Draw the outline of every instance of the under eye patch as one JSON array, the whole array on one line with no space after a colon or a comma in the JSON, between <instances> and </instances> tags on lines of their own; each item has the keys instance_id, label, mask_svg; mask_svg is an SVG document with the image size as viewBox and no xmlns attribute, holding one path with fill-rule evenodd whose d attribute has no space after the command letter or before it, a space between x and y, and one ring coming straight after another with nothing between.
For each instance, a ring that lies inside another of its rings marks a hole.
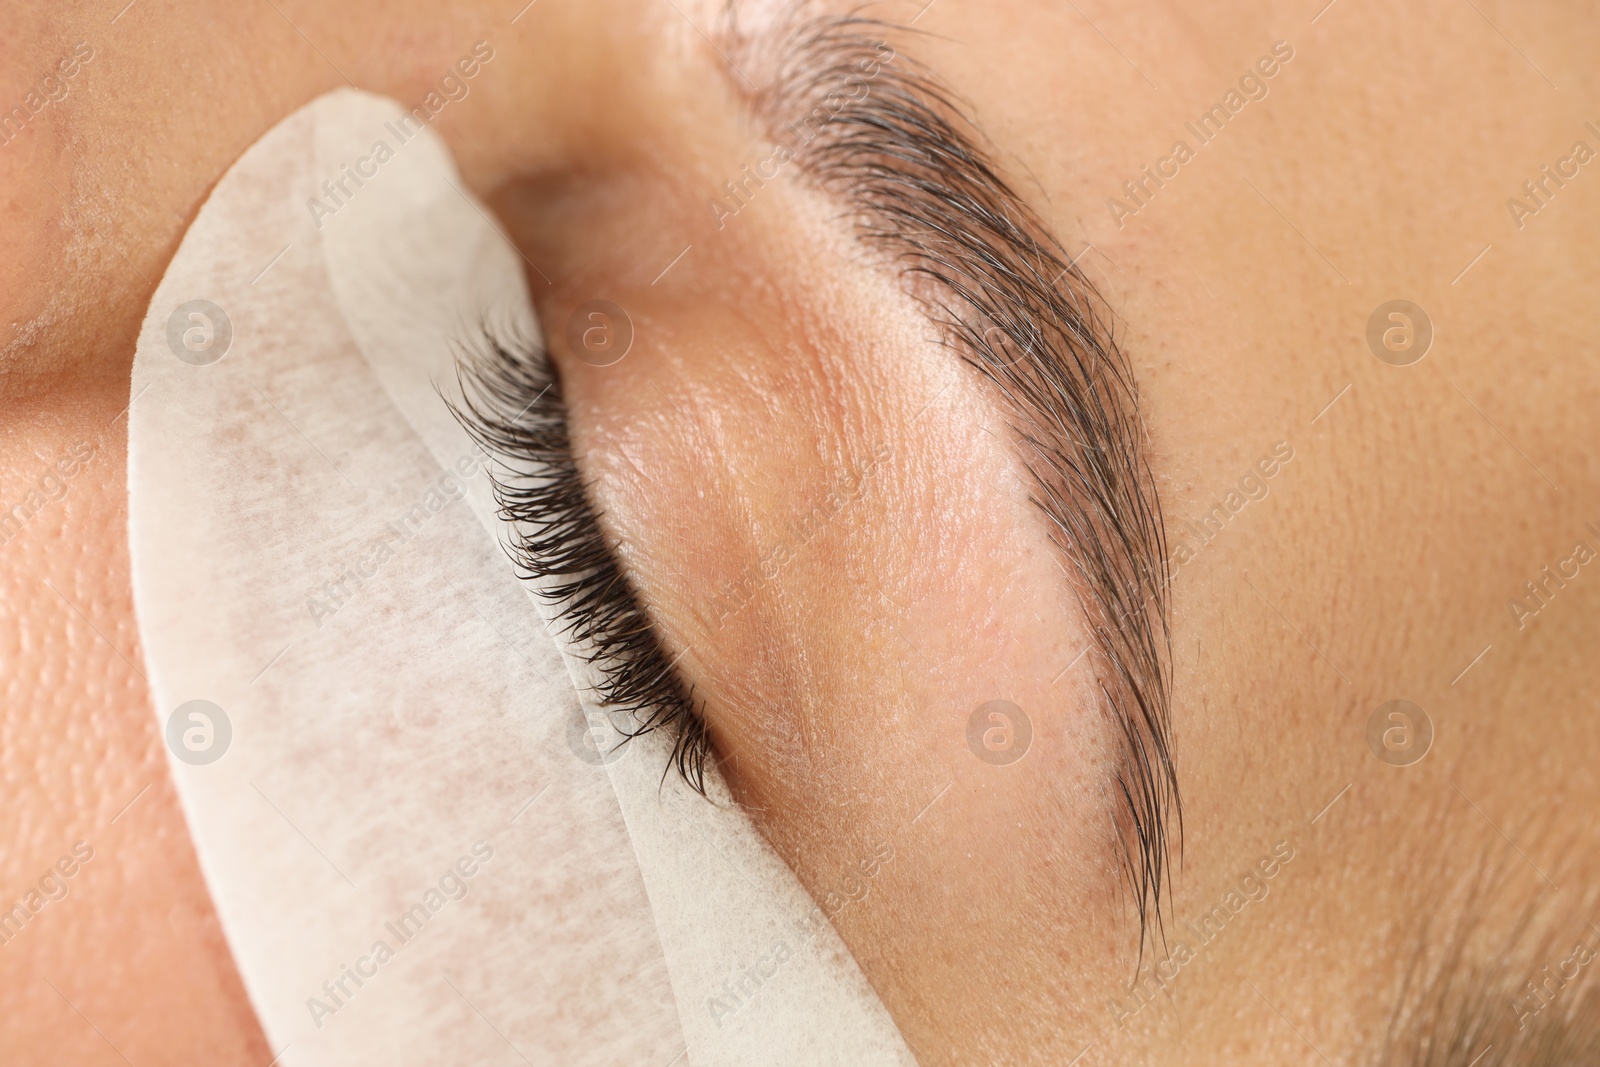
<instances>
[{"instance_id":1,"label":"under eye patch","mask_svg":"<svg viewBox=\"0 0 1600 1067\"><path fill-rule=\"evenodd\" d=\"M428 130L411 138L330 217L311 218L305 203L344 161L367 152L401 110L384 99L346 90L323 96L270 131L223 178L189 230L153 298L138 341L129 414L130 556L147 672L183 807L226 936L270 1043L284 1064L491 1062L508 1042L529 1061L598 1064L693 1063L911 1063L894 1025L830 927L807 922L815 905L707 767L708 802L662 772L672 750L664 735L641 736L614 756L588 662L509 565L500 544L513 538L486 475L495 464L455 421L455 342L486 317L538 339L518 255L465 189L441 141ZM729 983L782 943L785 963L737 1013L713 1012Z\"/></svg>"}]
</instances>

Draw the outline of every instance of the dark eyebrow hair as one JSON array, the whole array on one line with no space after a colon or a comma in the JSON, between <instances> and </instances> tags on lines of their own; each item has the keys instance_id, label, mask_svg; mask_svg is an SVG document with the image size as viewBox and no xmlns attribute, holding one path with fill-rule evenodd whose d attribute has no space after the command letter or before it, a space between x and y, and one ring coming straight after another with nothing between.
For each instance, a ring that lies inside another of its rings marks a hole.
<instances>
[{"instance_id":1,"label":"dark eyebrow hair","mask_svg":"<svg viewBox=\"0 0 1600 1067\"><path fill-rule=\"evenodd\" d=\"M1002 176L965 111L932 72L889 45L888 35L906 29L860 15L809 17L802 2L776 28L742 36L733 7L726 16L728 54L774 75L762 89L737 81L755 116L818 185L842 199L861 239L887 259L928 313L943 340L1000 390L1032 484L1032 499L1048 520L1052 539L1071 564L1067 574L1092 630L1092 663L1104 711L1117 739L1111 821L1121 852L1121 869L1139 918L1141 954L1152 923L1161 926L1163 886L1170 890L1172 846L1181 842L1181 808L1170 740L1166 543L1155 485L1146 461L1137 389L1105 302L1028 205Z\"/></svg>"}]
</instances>

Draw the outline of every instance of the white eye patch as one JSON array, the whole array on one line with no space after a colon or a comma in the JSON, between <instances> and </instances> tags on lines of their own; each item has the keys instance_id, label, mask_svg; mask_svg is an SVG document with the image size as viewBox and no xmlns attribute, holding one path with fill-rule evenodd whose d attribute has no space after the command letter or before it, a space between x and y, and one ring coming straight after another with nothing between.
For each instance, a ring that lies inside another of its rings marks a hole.
<instances>
[{"instance_id":1,"label":"white eye patch","mask_svg":"<svg viewBox=\"0 0 1600 1067\"><path fill-rule=\"evenodd\" d=\"M390 100L344 89L316 100L267 133L224 176L190 228L151 301L135 354L129 422L130 539L135 603L154 702L197 853L240 975L281 1065L420 1064L912 1064L902 1038L830 925L708 767L709 803L663 772L671 744L650 734L602 760L590 731L589 670L546 625L546 609L511 570L483 456L445 407L457 394L452 346L486 317L538 336L518 254L464 187L441 140Z\"/></svg>"}]
</instances>

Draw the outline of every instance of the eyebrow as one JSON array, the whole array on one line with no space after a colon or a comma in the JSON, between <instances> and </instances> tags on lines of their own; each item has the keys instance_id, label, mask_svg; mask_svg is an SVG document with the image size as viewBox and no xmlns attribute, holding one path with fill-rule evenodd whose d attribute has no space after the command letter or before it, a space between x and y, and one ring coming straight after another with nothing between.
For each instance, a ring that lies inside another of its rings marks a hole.
<instances>
[{"instance_id":1,"label":"eyebrow","mask_svg":"<svg viewBox=\"0 0 1600 1067\"><path fill-rule=\"evenodd\" d=\"M741 36L734 7L726 9L726 53L775 75L760 89L740 75L737 84L755 116L780 143L793 140L793 158L815 183L844 201L860 239L881 253L936 325L940 338L1000 390L1032 486L1032 500L1048 520L1051 538L1070 564L1066 572L1092 632L1090 655L1104 713L1118 742L1110 809L1124 880L1139 917L1141 957L1151 926L1161 927L1163 887L1170 893L1173 844L1181 845L1181 803L1171 755L1167 553L1160 506L1146 459L1137 388L1106 303L1041 221L1001 175L965 110L932 72L889 45L888 34L908 29L858 15L806 17L801 3L775 26Z\"/></svg>"},{"instance_id":2,"label":"eyebrow","mask_svg":"<svg viewBox=\"0 0 1600 1067\"><path fill-rule=\"evenodd\" d=\"M1594 1063L1600 1056L1600 988L1588 971L1600 964L1600 927L1590 918L1600 900L1600 887L1586 886L1565 903L1539 886L1531 895L1516 892L1513 879L1526 857L1508 840L1485 849L1456 886L1443 880L1448 863L1429 865L1439 881L1424 886L1429 904L1420 923L1410 931L1413 941L1386 1030L1373 1062L1381 1067L1557 1067ZM1441 818L1432 838L1459 851L1460 833L1448 834Z\"/></svg>"}]
</instances>

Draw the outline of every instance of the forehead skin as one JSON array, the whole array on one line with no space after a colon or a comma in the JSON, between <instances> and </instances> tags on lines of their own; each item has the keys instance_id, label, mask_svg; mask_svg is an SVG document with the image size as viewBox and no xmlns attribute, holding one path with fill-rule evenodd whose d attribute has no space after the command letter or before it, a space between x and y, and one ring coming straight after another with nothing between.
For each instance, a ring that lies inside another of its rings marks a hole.
<instances>
[{"instance_id":1,"label":"forehead skin","mask_svg":"<svg viewBox=\"0 0 1600 1067\"><path fill-rule=\"evenodd\" d=\"M532 284L550 334L579 301L604 294L634 316L637 347L615 368L587 368L561 355L579 454L625 561L711 719L730 777L764 830L821 899L881 840L896 856L835 922L924 1062L1082 1062L1269 1063L1369 1055L1391 1009L1408 937L1467 860L1508 835L1529 858L1508 875L1517 894L1580 885L1593 869L1593 831L1563 812L1594 811L1597 742L1586 665L1600 583L1571 580L1520 630L1506 606L1600 521L1588 418L1600 396L1594 287L1599 193L1585 167L1518 229L1505 202L1567 153L1596 113L1595 28L1577 5L1503 6L1227 5L1199 16L1172 6L935 3L896 44L933 67L969 105L1007 176L1099 287L1116 311L1139 385L1169 536L1193 549L1173 584L1173 715L1186 821L1169 938L1221 900L1283 840L1295 854L1150 1007L1117 1024L1132 935L1114 889L1095 791L1104 757L1077 674L1052 682L1082 646L1079 617L1032 510L994 397L960 367L826 199L790 172L716 231L706 201L769 145L741 113L717 58L667 5L539 3L509 28L510 11L461 5L333 12L311 4L197 13L144 0L110 27L116 9L66 16L26 7L3 67L8 102L81 38L98 50L71 94L0 155L6 199L3 502L19 499L75 440L105 442L64 498L0 553L7 704L5 892L18 896L80 838L97 857L0 959L6 1058L261 1064L269 1060L210 913L143 690L127 587L121 425L134 334L152 285L207 188L233 158L283 114L344 79L410 100L476 39L490 35L504 60L440 126L468 177L553 285ZM1120 228L1105 203L1156 161L1280 39L1295 57ZM703 605L733 567L761 559L801 506L825 501L884 442L891 450L730 621L708 627ZM965 746L966 711L994 695L1033 709L1038 747L1011 768L979 764ZM1371 709L1402 696L1427 708L1438 732L1428 759L1407 769L1381 765L1366 747ZM1363 336L1373 308L1397 297L1419 302L1436 326L1432 351L1413 367L1380 364ZM1208 541L1192 529L1282 441L1294 454Z\"/></svg>"}]
</instances>

